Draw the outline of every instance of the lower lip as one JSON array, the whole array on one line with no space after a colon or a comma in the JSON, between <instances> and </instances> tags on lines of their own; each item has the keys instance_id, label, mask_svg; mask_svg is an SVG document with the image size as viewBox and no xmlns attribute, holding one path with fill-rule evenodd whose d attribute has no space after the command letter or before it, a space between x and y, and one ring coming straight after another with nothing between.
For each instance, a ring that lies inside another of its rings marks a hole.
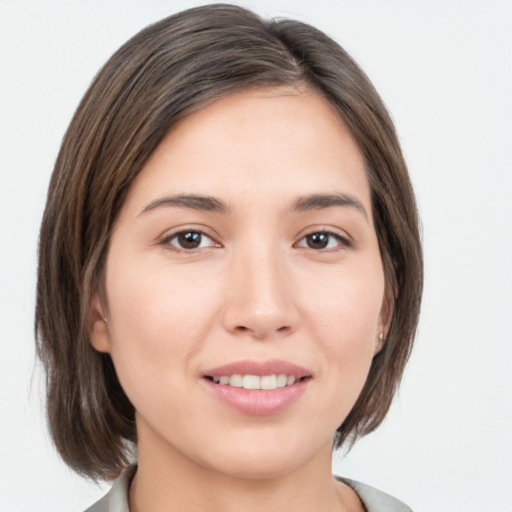
<instances>
[{"instance_id":1,"label":"lower lip","mask_svg":"<svg viewBox=\"0 0 512 512\"><path fill-rule=\"evenodd\" d=\"M220 385L208 379L203 379L213 393L221 400L225 403L246 414L262 416L276 414L286 409L297 400L305 390L310 379L304 379L294 384L273 390L250 390L243 388L234 387L227 385Z\"/></svg>"}]
</instances>

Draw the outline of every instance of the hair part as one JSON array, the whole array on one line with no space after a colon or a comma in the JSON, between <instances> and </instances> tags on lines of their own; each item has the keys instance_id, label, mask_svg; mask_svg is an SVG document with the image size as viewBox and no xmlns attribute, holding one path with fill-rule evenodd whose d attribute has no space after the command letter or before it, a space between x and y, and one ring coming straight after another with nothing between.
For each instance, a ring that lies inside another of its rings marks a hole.
<instances>
[{"instance_id":1,"label":"hair part","mask_svg":"<svg viewBox=\"0 0 512 512\"><path fill-rule=\"evenodd\" d=\"M135 410L120 386L110 355L95 351L89 341L92 323L91 303L93 295L100 290L110 233L133 181L169 129L188 114L222 97L254 87L305 87L320 92L335 109L351 131L364 156L372 198L373 216L385 274L387 307L393 313L381 351L374 357L366 384L353 409L335 433L335 448L373 431L385 418L409 357L417 325L422 288L422 258L417 211L414 196L395 130L385 107L365 74L342 48L322 32L306 24L291 20L264 20L244 8L221 4L193 8L169 17L142 30L121 47L100 70L79 105L65 134L51 179L40 235L35 327L38 355L46 369L47 409L50 432L61 457L74 471L94 479L113 479L127 464L136 441Z\"/></svg>"}]
</instances>

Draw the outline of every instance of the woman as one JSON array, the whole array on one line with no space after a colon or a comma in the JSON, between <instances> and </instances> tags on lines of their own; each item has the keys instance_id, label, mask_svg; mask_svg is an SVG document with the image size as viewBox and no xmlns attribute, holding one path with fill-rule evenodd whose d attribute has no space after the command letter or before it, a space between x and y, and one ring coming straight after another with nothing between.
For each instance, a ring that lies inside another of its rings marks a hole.
<instances>
[{"instance_id":1,"label":"woman","mask_svg":"<svg viewBox=\"0 0 512 512\"><path fill-rule=\"evenodd\" d=\"M310 26L290 20L264 21L243 8L218 4L188 10L146 28L121 47L99 73L75 113L57 159L41 229L36 320L39 354L47 370L49 424L56 447L69 466L86 477L117 480L111 492L90 511L231 510L410 510L399 501L365 485L331 476L331 451L374 430L385 418L411 349L419 311L422 279L422 263L415 201L394 128L382 102L362 71L336 43Z\"/></svg>"}]
</instances>

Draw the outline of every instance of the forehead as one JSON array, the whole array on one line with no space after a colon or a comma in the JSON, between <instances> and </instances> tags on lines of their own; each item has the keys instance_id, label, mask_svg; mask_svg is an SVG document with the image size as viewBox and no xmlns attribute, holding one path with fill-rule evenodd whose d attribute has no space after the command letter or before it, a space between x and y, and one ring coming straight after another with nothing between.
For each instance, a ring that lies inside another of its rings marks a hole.
<instances>
[{"instance_id":1,"label":"forehead","mask_svg":"<svg viewBox=\"0 0 512 512\"><path fill-rule=\"evenodd\" d=\"M228 203L237 197L247 199L255 194L282 200L284 195L292 197L332 191L356 195L370 212L370 193L362 155L350 132L330 103L317 92L287 88L247 90L218 100L184 118L175 125L157 147L134 182L127 200L129 205L139 209L159 195L189 193L225 197Z\"/></svg>"}]
</instances>

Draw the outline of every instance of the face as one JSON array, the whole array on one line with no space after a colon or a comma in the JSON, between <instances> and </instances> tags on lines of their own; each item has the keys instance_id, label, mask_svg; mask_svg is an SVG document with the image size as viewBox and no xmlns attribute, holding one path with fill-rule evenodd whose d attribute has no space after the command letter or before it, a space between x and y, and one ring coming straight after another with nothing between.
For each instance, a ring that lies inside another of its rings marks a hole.
<instances>
[{"instance_id":1,"label":"face","mask_svg":"<svg viewBox=\"0 0 512 512\"><path fill-rule=\"evenodd\" d=\"M379 334L385 329L383 272L372 216L369 187L361 154L350 133L327 102L314 92L278 89L246 91L220 100L185 118L165 137L134 182L114 228L105 269L105 305L94 299L95 321L91 343L97 350L110 353L122 386L135 408L139 440L139 458L149 453L162 460L179 460L223 474L262 477L285 474L330 454L333 433L352 408L364 384L373 357L379 347Z\"/></svg>"}]
</instances>

